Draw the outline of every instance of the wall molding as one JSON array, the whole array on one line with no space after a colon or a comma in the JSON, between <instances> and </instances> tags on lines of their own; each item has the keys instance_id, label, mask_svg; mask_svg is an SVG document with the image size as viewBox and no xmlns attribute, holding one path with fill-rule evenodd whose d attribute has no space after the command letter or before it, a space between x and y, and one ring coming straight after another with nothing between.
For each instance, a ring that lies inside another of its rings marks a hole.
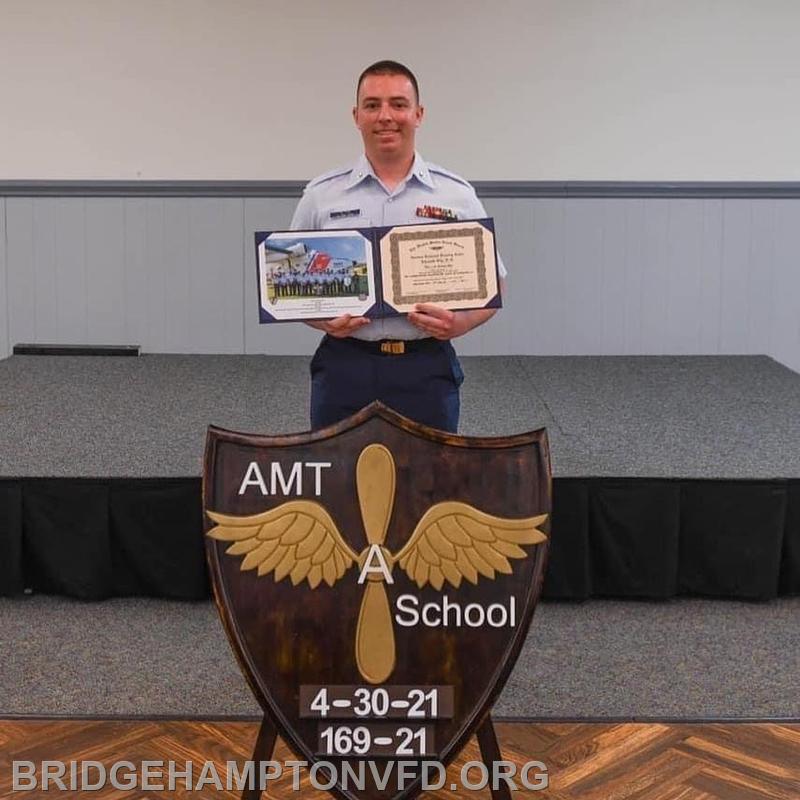
<instances>
[{"instance_id":1,"label":"wall molding","mask_svg":"<svg viewBox=\"0 0 800 800\"><path fill-rule=\"evenodd\" d=\"M650 198L657 197L680 198L800 198L800 182L641 182L607 181L475 181L474 186L481 197L512 198ZM290 180L238 181L140 181L106 180L0 180L0 196L15 197L73 196L88 197L297 197L301 195L305 181Z\"/></svg>"}]
</instances>

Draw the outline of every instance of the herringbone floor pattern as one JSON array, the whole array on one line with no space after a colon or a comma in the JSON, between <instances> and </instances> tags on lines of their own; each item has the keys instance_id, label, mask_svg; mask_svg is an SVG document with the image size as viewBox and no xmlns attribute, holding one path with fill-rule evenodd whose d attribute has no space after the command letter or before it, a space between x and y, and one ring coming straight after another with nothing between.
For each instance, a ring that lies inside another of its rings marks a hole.
<instances>
[{"instance_id":1,"label":"herringbone floor pattern","mask_svg":"<svg viewBox=\"0 0 800 800\"><path fill-rule=\"evenodd\" d=\"M496 727L504 758L520 764L533 759L542 761L548 768L549 788L542 791L519 790L513 797L560 800L793 800L800 798L800 724L499 723ZM174 791L117 790L110 786L98 791L12 791L12 761L98 761L108 765L124 760L138 766L144 761L193 762L195 783L206 760L213 760L223 781L228 760L243 762L251 756L257 730L255 723L229 722L82 721L0 720L0 799L5 800L93 797L99 800L160 800L237 799L239 792L209 788L187 792L181 780ZM274 798L295 796L304 800L318 800L329 795L310 788L305 778L299 792L293 792L289 775L272 785L264 797ZM448 783L459 780L460 764L480 757L474 739L448 771ZM462 789L435 792L436 798L472 797L488 800L489 791L472 792ZM282 760L293 757L281 742L273 758Z\"/></svg>"}]
</instances>

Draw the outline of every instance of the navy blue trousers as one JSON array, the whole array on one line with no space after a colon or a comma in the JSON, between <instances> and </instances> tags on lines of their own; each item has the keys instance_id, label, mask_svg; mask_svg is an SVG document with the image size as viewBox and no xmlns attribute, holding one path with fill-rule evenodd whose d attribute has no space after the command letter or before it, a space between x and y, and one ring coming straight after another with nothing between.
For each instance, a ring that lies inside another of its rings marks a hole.
<instances>
[{"instance_id":1,"label":"navy blue trousers","mask_svg":"<svg viewBox=\"0 0 800 800\"><path fill-rule=\"evenodd\" d=\"M426 340L419 350L397 355L369 351L352 338L338 339L325 335L311 361L311 428L317 429L345 419L373 401L378 400L408 418L448 432L457 432L460 408L459 388L463 380L463 373L452 345L447 341Z\"/></svg>"}]
</instances>

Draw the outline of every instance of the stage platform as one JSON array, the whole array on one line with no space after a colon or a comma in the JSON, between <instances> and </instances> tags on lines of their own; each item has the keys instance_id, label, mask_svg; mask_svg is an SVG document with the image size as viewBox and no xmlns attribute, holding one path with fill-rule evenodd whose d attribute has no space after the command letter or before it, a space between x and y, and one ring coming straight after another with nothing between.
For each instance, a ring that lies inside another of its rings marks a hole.
<instances>
[{"instance_id":1,"label":"stage platform","mask_svg":"<svg viewBox=\"0 0 800 800\"><path fill-rule=\"evenodd\" d=\"M709 596L766 599L781 594L800 594L800 376L767 357L515 357L465 357L461 434L506 435L545 426L549 431L554 471L554 537L544 596L553 598ZM146 355L139 358L16 356L0 361L0 594L17 594L27 589L90 599L129 595L200 598L208 595L202 546L199 477L207 424L259 433L286 433L307 430L308 358L281 356Z\"/></svg>"}]
</instances>

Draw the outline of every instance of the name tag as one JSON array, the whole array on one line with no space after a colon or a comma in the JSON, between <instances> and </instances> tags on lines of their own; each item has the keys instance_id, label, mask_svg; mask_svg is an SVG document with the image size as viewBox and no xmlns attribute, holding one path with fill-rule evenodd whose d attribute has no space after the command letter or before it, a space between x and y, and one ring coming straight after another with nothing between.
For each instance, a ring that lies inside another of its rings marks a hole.
<instances>
[{"instance_id":1,"label":"name tag","mask_svg":"<svg viewBox=\"0 0 800 800\"><path fill-rule=\"evenodd\" d=\"M339 210L330 212L330 219L339 219L343 218L361 216L361 209L349 209L347 210Z\"/></svg>"}]
</instances>

